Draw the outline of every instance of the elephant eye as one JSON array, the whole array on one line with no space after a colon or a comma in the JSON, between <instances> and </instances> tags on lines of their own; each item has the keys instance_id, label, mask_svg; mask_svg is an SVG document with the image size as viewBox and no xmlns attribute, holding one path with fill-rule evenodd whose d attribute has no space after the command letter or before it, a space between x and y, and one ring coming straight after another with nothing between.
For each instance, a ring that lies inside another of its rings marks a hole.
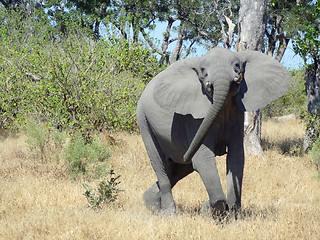
<instances>
[{"instance_id":1,"label":"elephant eye","mask_svg":"<svg viewBox=\"0 0 320 240\"><path fill-rule=\"evenodd\" d=\"M241 67L239 62L235 63L234 67L234 71L237 73L241 72L240 71L240 67Z\"/></svg>"}]
</instances>

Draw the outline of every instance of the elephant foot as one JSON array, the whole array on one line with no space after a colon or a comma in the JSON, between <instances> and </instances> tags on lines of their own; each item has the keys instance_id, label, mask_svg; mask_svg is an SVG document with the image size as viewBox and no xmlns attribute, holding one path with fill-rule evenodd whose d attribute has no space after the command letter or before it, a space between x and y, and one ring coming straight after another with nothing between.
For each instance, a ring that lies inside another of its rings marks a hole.
<instances>
[{"instance_id":1,"label":"elephant foot","mask_svg":"<svg viewBox=\"0 0 320 240\"><path fill-rule=\"evenodd\" d=\"M224 216L228 210L228 205L227 205L225 200L219 200L213 205L211 205L209 201L204 202L201 209L201 214L204 215L208 215L213 217L214 218L219 218Z\"/></svg>"},{"instance_id":2,"label":"elephant foot","mask_svg":"<svg viewBox=\"0 0 320 240\"><path fill-rule=\"evenodd\" d=\"M143 200L145 205L151 212L156 213L160 212L161 208L161 194L159 189L156 183L150 187L143 195Z\"/></svg>"},{"instance_id":3,"label":"elephant foot","mask_svg":"<svg viewBox=\"0 0 320 240\"><path fill-rule=\"evenodd\" d=\"M152 213L157 214L164 217L172 215L176 213L176 207L174 202L168 198L162 196L157 183L154 183L143 195L143 200L145 205Z\"/></svg>"}]
</instances>

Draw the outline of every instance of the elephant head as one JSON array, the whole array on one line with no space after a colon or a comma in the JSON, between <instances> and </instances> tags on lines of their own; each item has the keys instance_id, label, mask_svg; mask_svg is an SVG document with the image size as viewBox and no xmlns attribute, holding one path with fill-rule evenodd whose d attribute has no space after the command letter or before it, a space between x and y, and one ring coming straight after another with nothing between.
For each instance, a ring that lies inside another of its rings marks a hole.
<instances>
[{"instance_id":1,"label":"elephant head","mask_svg":"<svg viewBox=\"0 0 320 240\"><path fill-rule=\"evenodd\" d=\"M289 86L290 76L288 72L280 63L264 54L259 52L251 51L245 51L236 53L226 49L220 48L214 48L202 57L185 60L176 63L172 65L165 71L158 75L165 81L159 81L157 88L157 94L153 97L161 107L179 114L191 114L194 118L203 119L203 120L187 151L184 156L184 161L189 161L199 148L220 111L223 107L228 95L234 95L238 108L243 111L253 111L261 108L283 95ZM171 79L173 75L176 79Z\"/></svg>"}]
</instances>

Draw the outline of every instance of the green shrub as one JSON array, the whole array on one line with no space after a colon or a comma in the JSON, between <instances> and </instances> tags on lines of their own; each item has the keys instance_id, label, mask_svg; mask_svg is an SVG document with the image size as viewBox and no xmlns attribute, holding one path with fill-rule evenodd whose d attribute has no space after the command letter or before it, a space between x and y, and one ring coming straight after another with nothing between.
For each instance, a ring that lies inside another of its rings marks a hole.
<instances>
[{"instance_id":1,"label":"green shrub","mask_svg":"<svg viewBox=\"0 0 320 240\"><path fill-rule=\"evenodd\" d=\"M93 190L86 184L84 183L83 185L86 190L87 191L83 194L86 196L89 206L95 210L102 208L103 204L106 204L114 202L117 199L119 191L120 192L124 190L118 188L118 186L121 182L119 181L120 175L113 177L115 174L113 170L110 170L107 175L108 180L104 180L99 183L97 188Z\"/></svg>"},{"instance_id":2,"label":"green shrub","mask_svg":"<svg viewBox=\"0 0 320 240\"><path fill-rule=\"evenodd\" d=\"M108 146L102 143L99 139L95 138L89 143L79 132L78 134L74 135L67 145L64 150L64 159L68 164L68 169L72 177L77 177L80 175L86 175L90 178L94 178L99 177L103 174L108 170L107 164L106 162L110 156L110 152Z\"/></svg>"},{"instance_id":3,"label":"green shrub","mask_svg":"<svg viewBox=\"0 0 320 240\"><path fill-rule=\"evenodd\" d=\"M43 162L54 158L59 161L62 160L68 163L68 167L71 177L85 176L89 178L97 178L103 176L107 172L109 167L107 161L111 156L110 147L96 136L88 138L84 137L80 132L75 134L67 141L68 137L67 133L65 131L61 131L54 129L49 129L46 124L32 120L27 122L25 129L26 137L26 142L31 150L36 154L35 157L40 157Z\"/></svg>"},{"instance_id":4,"label":"green shrub","mask_svg":"<svg viewBox=\"0 0 320 240\"><path fill-rule=\"evenodd\" d=\"M151 50L138 43L132 43L127 40L121 40L111 35L104 43L106 46L108 59L116 58L112 63L112 71L119 73L125 71L129 71L134 78L138 78L142 79L144 83L150 82L148 81L167 66L163 65L160 69L158 61L156 57Z\"/></svg>"},{"instance_id":5,"label":"green shrub","mask_svg":"<svg viewBox=\"0 0 320 240\"><path fill-rule=\"evenodd\" d=\"M19 14L0 9L0 19L6 19L6 24L0 25L0 85L0 129L16 129L25 123L30 116L45 122L52 128L74 132L80 131L84 135L90 137L96 133L107 129L131 131L136 131L135 111L138 100L147 82L160 71L157 60L153 53L141 45L136 44L126 41L121 41L110 35L107 40L101 39L97 40L88 32L71 24L68 28L68 34L60 36L46 18L26 16L18 22Z\"/></svg>"},{"instance_id":6,"label":"green shrub","mask_svg":"<svg viewBox=\"0 0 320 240\"><path fill-rule=\"evenodd\" d=\"M56 149L60 151L63 149L63 145L65 144L67 137L67 133L65 131L61 131L56 129L53 129L51 133L51 137L55 148Z\"/></svg>"},{"instance_id":7,"label":"green shrub","mask_svg":"<svg viewBox=\"0 0 320 240\"><path fill-rule=\"evenodd\" d=\"M35 121L30 121L26 124L25 128L25 132L27 137L26 142L32 151L36 152L38 154L39 152L41 160L43 161L47 159L47 149L49 141L49 136L48 131L42 123L38 123Z\"/></svg>"}]
</instances>

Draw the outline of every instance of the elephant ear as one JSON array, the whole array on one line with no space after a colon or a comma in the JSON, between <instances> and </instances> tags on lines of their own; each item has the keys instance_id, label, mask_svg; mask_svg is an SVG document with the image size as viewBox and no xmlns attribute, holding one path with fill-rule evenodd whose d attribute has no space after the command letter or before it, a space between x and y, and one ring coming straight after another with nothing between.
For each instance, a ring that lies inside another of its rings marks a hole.
<instances>
[{"instance_id":1,"label":"elephant ear","mask_svg":"<svg viewBox=\"0 0 320 240\"><path fill-rule=\"evenodd\" d=\"M211 105L211 101L204 92L202 88L202 85L194 68L197 58L192 58L179 61L171 65L165 70L156 76L156 82L153 91L153 96L158 105L163 109L167 111L184 115L191 114L195 119L204 118L204 117Z\"/></svg>"},{"instance_id":2,"label":"elephant ear","mask_svg":"<svg viewBox=\"0 0 320 240\"><path fill-rule=\"evenodd\" d=\"M289 87L289 84L291 80L290 75L286 69L277 61L266 55L262 53L254 51L245 51L237 53L242 62L245 64L244 77L243 81L241 83L239 92L236 99L238 107L243 111L254 111L262 108L268 104L282 96L286 91Z\"/></svg>"}]
</instances>

